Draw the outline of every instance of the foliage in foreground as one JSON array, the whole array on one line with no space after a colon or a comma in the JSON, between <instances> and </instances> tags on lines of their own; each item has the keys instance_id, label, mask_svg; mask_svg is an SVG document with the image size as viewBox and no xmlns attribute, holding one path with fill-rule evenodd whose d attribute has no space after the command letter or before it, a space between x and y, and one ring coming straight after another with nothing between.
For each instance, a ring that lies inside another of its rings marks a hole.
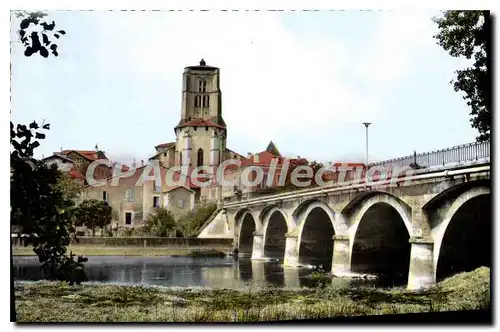
<instances>
[{"instance_id":1,"label":"foliage in foreground","mask_svg":"<svg viewBox=\"0 0 500 332\"><path fill-rule=\"evenodd\" d=\"M314 319L343 316L394 314L437 311L487 309L491 307L490 294L490 269L482 267L471 272L459 274L440 283L435 288L419 292L412 292L401 288L385 289L363 286L352 288L348 282L321 288L281 289L254 289L250 287L245 291L226 289L215 289L177 288L95 285L68 287L63 284L31 283L23 283L16 286L18 321L23 322L140 322L144 321L167 322L250 322L295 319Z\"/></svg>"},{"instance_id":2,"label":"foliage in foreground","mask_svg":"<svg viewBox=\"0 0 500 332\"><path fill-rule=\"evenodd\" d=\"M47 58L51 52L54 56L58 56L56 40L60 38L60 36L67 33L63 30L55 30L56 25L54 21L50 23L44 19L48 14L41 12L37 12L15 11L15 16L21 19L18 32L19 38L25 49L24 55L28 57L34 54L39 53L42 57Z\"/></svg>"},{"instance_id":3,"label":"foliage in foreground","mask_svg":"<svg viewBox=\"0 0 500 332\"><path fill-rule=\"evenodd\" d=\"M34 150L40 145L39 140L45 139L45 134L41 131L50 129L49 124L42 124L41 129L35 121L28 126L19 124L15 126L11 121L11 152L10 156L11 170L10 178L11 190L10 202L11 210L11 225L17 226L22 234L28 234L24 245L32 245L38 257L40 262L50 278L69 281L71 284L80 282L86 279L82 264L86 259L79 256L75 262L72 252L68 257L66 248L69 244L71 236L74 232L73 221L74 203L58 184L60 179L60 173L55 166L49 167L43 162L33 157Z\"/></svg>"},{"instance_id":4,"label":"foliage in foreground","mask_svg":"<svg viewBox=\"0 0 500 332\"><path fill-rule=\"evenodd\" d=\"M487 9L483 11L465 10L450 10L445 12L443 17L434 19L438 26L439 32L435 37L442 48L447 51L454 57L474 58L473 64L465 69L456 71L457 77L452 83L456 92L460 91L464 93L464 98L471 109L471 117L472 127L477 129L480 135L476 138L481 141L490 139L492 105L491 100L491 68L488 68L488 57L492 57L491 46L492 34L490 13Z\"/></svg>"}]
</instances>

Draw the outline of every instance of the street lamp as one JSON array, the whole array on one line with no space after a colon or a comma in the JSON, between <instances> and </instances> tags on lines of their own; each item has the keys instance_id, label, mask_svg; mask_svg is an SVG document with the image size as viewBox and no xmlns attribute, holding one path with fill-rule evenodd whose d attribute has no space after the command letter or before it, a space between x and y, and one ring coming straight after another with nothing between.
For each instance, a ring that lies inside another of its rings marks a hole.
<instances>
[{"instance_id":1,"label":"street lamp","mask_svg":"<svg viewBox=\"0 0 500 332\"><path fill-rule=\"evenodd\" d=\"M366 130L366 167L368 168L369 159L368 154L368 128L371 123L367 122L364 122L363 125L365 126Z\"/></svg>"}]
</instances>

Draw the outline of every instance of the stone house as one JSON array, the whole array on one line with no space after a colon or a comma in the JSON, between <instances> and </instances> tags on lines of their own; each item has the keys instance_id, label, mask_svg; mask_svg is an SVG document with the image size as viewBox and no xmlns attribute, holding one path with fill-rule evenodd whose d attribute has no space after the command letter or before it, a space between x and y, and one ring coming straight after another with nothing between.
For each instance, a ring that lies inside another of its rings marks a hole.
<instances>
[{"instance_id":1,"label":"stone house","mask_svg":"<svg viewBox=\"0 0 500 332\"><path fill-rule=\"evenodd\" d=\"M133 170L128 171L121 176L110 177L97 186L87 186L82 199L89 199L106 200L113 210L112 219L112 224L113 228L122 227L141 227L149 214L154 212L155 208L164 207L170 210L177 218L192 211L194 207L194 194L193 190L181 185L176 186L167 184L166 177L168 176L175 180L179 178L179 174L164 167L159 166L161 183L151 179L145 179L149 176L154 176L154 168L150 168L146 165Z\"/></svg>"}]
</instances>

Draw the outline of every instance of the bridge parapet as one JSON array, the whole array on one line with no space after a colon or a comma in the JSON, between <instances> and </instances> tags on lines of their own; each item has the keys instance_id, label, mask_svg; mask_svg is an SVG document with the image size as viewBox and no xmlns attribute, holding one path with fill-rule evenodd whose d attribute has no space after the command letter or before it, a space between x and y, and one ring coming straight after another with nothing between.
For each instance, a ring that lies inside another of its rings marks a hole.
<instances>
[{"instance_id":1,"label":"bridge parapet","mask_svg":"<svg viewBox=\"0 0 500 332\"><path fill-rule=\"evenodd\" d=\"M485 141L483 142L475 142L456 146L448 148L419 154L415 153L412 155L398 158L386 160L369 164L369 167L376 166L394 167L395 166L410 166L413 164L423 168L428 168L436 166L442 166L461 163L471 161L479 161L490 162L490 141Z\"/></svg>"}]
</instances>

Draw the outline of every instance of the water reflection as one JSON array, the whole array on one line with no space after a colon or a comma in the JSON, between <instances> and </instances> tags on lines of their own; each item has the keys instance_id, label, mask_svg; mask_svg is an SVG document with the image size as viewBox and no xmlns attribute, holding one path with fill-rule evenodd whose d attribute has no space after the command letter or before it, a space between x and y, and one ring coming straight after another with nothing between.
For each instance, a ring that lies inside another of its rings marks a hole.
<instances>
[{"instance_id":1,"label":"water reflection","mask_svg":"<svg viewBox=\"0 0 500 332\"><path fill-rule=\"evenodd\" d=\"M207 286L221 288L237 288L248 284L279 287L294 287L313 286L313 282L310 277L312 270L284 267L281 262L273 262L253 261L247 258L234 259L230 257L222 258L159 257L135 257L107 256L93 256L85 265L85 271L91 281L114 283L152 285L169 286ZM14 257L14 270L16 280L41 280L45 278L36 257Z\"/></svg>"}]
</instances>

